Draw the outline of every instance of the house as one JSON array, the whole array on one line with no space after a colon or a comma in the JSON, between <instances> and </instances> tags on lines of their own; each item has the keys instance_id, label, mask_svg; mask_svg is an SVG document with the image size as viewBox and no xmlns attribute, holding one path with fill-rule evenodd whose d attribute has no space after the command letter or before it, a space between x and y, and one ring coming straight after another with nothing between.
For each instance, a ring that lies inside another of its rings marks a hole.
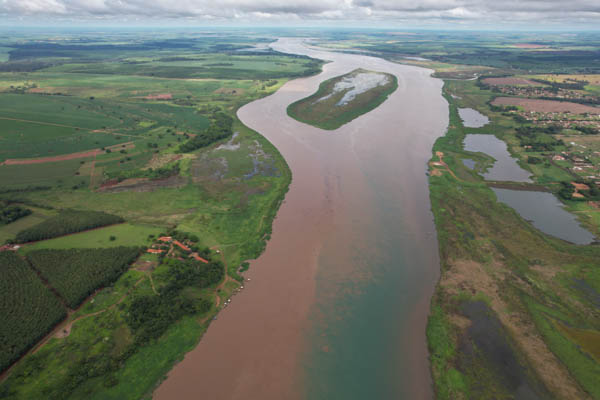
<instances>
[{"instance_id":1,"label":"house","mask_svg":"<svg viewBox=\"0 0 600 400\"><path fill-rule=\"evenodd\" d=\"M201 257L196 253L192 253L191 256L193 258L196 260L204 263L207 264L209 263L209 261Z\"/></svg>"},{"instance_id":2,"label":"house","mask_svg":"<svg viewBox=\"0 0 600 400\"><path fill-rule=\"evenodd\" d=\"M162 236L164 237L159 237L158 240L163 242L170 243L172 241L172 237L168 236Z\"/></svg>"},{"instance_id":3,"label":"house","mask_svg":"<svg viewBox=\"0 0 600 400\"><path fill-rule=\"evenodd\" d=\"M176 240L175 240L172 242L183 250L187 252L191 251L191 249L187 246L180 242Z\"/></svg>"},{"instance_id":4,"label":"house","mask_svg":"<svg viewBox=\"0 0 600 400\"><path fill-rule=\"evenodd\" d=\"M160 254L164 252L164 250L158 249L147 249L147 253L156 254Z\"/></svg>"}]
</instances>

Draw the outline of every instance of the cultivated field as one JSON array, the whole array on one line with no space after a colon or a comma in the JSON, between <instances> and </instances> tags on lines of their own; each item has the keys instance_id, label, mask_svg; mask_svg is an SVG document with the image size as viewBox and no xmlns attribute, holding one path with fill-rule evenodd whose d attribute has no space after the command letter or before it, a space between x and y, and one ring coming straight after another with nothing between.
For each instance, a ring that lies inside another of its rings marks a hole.
<instances>
[{"instance_id":1,"label":"cultivated field","mask_svg":"<svg viewBox=\"0 0 600 400\"><path fill-rule=\"evenodd\" d=\"M510 97L498 97L491 103L494 105L500 105L502 106L511 105L523 107L526 111L547 112L570 112L576 114L582 114L586 113L595 114L600 114L600 107L595 107L582 104L568 102L566 101L558 101L537 99L533 99Z\"/></svg>"},{"instance_id":2,"label":"cultivated field","mask_svg":"<svg viewBox=\"0 0 600 400\"><path fill-rule=\"evenodd\" d=\"M57 297L46 287L27 263L23 259L13 252L0 252L0 270L2 274L0 281L0 303L2 311L2 322L0 326L0 370L4 370L49 331L56 324L66 316L66 310Z\"/></svg>"}]
</instances>

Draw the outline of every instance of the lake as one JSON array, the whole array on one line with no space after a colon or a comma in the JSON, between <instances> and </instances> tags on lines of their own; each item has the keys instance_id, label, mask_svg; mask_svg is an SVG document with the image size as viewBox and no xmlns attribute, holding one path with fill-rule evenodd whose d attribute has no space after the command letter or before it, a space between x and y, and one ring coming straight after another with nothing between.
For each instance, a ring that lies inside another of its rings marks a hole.
<instances>
[{"instance_id":1,"label":"lake","mask_svg":"<svg viewBox=\"0 0 600 400\"><path fill-rule=\"evenodd\" d=\"M458 108L459 115L462 120L465 127L474 128L479 128L488 125L489 121L488 117L482 114L476 110L471 108Z\"/></svg>"},{"instance_id":2,"label":"lake","mask_svg":"<svg viewBox=\"0 0 600 400\"><path fill-rule=\"evenodd\" d=\"M574 215L564 209L562 203L551 193L545 192L513 190L508 189L492 188L499 200L513 208L526 220L530 221L536 228L545 233L576 244L589 244L595 239L593 234L581 226Z\"/></svg>"},{"instance_id":3,"label":"lake","mask_svg":"<svg viewBox=\"0 0 600 400\"><path fill-rule=\"evenodd\" d=\"M487 180L503 181L526 182L532 182L529 178L531 174L519 166L516 159L511 156L508 150L505 142L490 134L469 134L465 136L464 145L465 150L473 152L482 152L492 157L496 160L493 165L483 176Z\"/></svg>"}]
</instances>

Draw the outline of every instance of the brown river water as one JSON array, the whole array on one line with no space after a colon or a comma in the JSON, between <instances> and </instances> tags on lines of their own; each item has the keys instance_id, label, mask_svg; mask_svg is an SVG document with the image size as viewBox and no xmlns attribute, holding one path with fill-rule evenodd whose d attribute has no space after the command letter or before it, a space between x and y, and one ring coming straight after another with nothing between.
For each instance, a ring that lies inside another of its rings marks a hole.
<instances>
[{"instance_id":1,"label":"brown river water","mask_svg":"<svg viewBox=\"0 0 600 400\"><path fill-rule=\"evenodd\" d=\"M237 112L241 121L270 140L282 154L292 171L292 184L274 222L272 237L260 258L251 263L245 288L212 324L198 346L175 367L154 394L155 399L422 399L433 398L425 336L425 329L430 299L439 275L438 248L430 205L426 170L434 140L445 133L448 122L448 105L441 95L442 81L429 77L432 71L361 55L334 53L307 47L298 39L281 39L271 46L281 52L306 55L328 61L321 74L288 82L273 95L245 105ZM287 117L286 106L315 92L322 81L351 71L357 68L392 73L398 78L398 89L379 107L334 131L324 131Z\"/></svg>"}]
</instances>

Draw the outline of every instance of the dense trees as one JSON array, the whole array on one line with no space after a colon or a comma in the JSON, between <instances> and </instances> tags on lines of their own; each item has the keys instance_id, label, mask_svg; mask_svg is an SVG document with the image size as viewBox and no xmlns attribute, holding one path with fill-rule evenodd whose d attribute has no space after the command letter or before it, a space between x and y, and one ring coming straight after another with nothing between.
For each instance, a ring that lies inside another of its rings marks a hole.
<instances>
[{"instance_id":1,"label":"dense trees","mask_svg":"<svg viewBox=\"0 0 600 400\"><path fill-rule=\"evenodd\" d=\"M212 117L210 126L186 142L179 146L179 151L180 153L190 152L209 145L217 141L228 137L232 134L233 118L222 112L215 112Z\"/></svg>"},{"instance_id":2,"label":"dense trees","mask_svg":"<svg viewBox=\"0 0 600 400\"><path fill-rule=\"evenodd\" d=\"M192 260L183 261L172 259L166 259L165 264L169 268L167 281L159 290L159 295L144 295L135 298L130 307L127 321L134 334L139 345L161 336L173 322L185 315L190 314L207 312L212 304L206 299L193 299L185 296L182 292L183 287L194 286L200 288L204 288L220 281L224 275L224 265L219 262L211 262L207 264L196 262Z\"/></svg>"},{"instance_id":3,"label":"dense trees","mask_svg":"<svg viewBox=\"0 0 600 400\"><path fill-rule=\"evenodd\" d=\"M15 241L19 243L49 239L55 237L67 234L74 233L98 227L125 222L121 217L97 211L89 211L63 210L56 216L50 218L32 227L19 232L16 236Z\"/></svg>"},{"instance_id":4,"label":"dense trees","mask_svg":"<svg viewBox=\"0 0 600 400\"><path fill-rule=\"evenodd\" d=\"M22 207L17 205L7 204L0 202L0 225L8 224L18 219L31 214L31 210Z\"/></svg>"},{"instance_id":5,"label":"dense trees","mask_svg":"<svg viewBox=\"0 0 600 400\"><path fill-rule=\"evenodd\" d=\"M57 291L66 301L70 308L76 308L83 300L97 289L112 283L127 269L129 264L135 260L140 252L140 248L130 247L116 247L104 249L79 249L57 250L37 250L28 254L28 258L33 266Z\"/></svg>"},{"instance_id":6,"label":"dense trees","mask_svg":"<svg viewBox=\"0 0 600 400\"><path fill-rule=\"evenodd\" d=\"M5 369L31 347L55 325L66 316L66 310L59 300L49 289L44 286L39 278L25 261L16 254L8 251L0 253L0 312L2 319L0 326L0 371Z\"/></svg>"}]
</instances>

